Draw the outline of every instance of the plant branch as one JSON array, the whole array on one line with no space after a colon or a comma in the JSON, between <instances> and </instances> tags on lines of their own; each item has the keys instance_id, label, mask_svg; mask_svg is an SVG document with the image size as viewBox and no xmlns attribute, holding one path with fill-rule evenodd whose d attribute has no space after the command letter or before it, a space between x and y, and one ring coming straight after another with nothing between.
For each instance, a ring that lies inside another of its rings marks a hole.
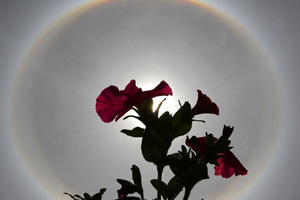
<instances>
[{"instance_id":1,"label":"plant branch","mask_svg":"<svg viewBox=\"0 0 300 200\"><path fill-rule=\"evenodd\" d=\"M157 164L157 168L158 178L159 181L163 181L162 180L163 167L161 165ZM161 200L161 195L159 191L157 191L157 200Z\"/></svg>"},{"instance_id":2,"label":"plant branch","mask_svg":"<svg viewBox=\"0 0 300 200\"><path fill-rule=\"evenodd\" d=\"M192 189L186 188L185 190L185 194L184 195L183 200L188 200L191 190Z\"/></svg>"}]
</instances>

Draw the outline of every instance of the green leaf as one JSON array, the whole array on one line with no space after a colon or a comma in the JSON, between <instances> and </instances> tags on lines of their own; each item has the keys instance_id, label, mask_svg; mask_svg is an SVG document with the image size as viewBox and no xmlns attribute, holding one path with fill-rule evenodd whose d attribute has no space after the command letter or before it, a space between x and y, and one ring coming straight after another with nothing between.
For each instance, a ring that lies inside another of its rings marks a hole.
<instances>
[{"instance_id":1,"label":"green leaf","mask_svg":"<svg viewBox=\"0 0 300 200\"><path fill-rule=\"evenodd\" d=\"M124 185L124 188L127 188L124 190L128 190L136 192L141 195L141 196L143 200L143 190L142 186L136 185L126 180L122 179L117 179L117 182L121 184L122 186L121 190L122 189Z\"/></svg>"},{"instance_id":2,"label":"green leaf","mask_svg":"<svg viewBox=\"0 0 300 200\"><path fill-rule=\"evenodd\" d=\"M171 165L175 159L174 157L177 157L181 155L178 153L174 153L169 155L168 155L162 158L158 161L159 162L154 163L162 167L163 168L168 165Z\"/></svg>"},{"instance_id":3,"label":"green leaf","mask_svg":"<svg viewBox=\"0 0 300 200\"><path fill-rule=\"evenodd\" d=\"M189 170L190 166L190 161L188 159L184 158L184 154L182 152L178 152L180 153L177 153L170 155L165 158L167 158L167 162L171 170L174 174L178 176L182 176L185 172Z\"/></svg>"},{"instance_id":4,"label":"green leaf","mask_svg":"<svg viewBox=\"0 0 300 200\"><path fill-rule=\"evenodd\" d=\"M141 174L139 168L135 165L133 165L131 169L132 171L132 178L134 182L134 184L138 186L142 186Z\"/></svg>"},{"instance_id":5,"label":"green leaf","mask_svg":"<svg viewBox=\"0 0 300 200\"><path fill-rule=\"evenodd\" d=\"M171 114L167 111L165 112L160 116L156 122L156 124L154 124L159 131L160 129L160 132L162 132L166 133L171 130L171 126L172 122L173 119Z\"/></svg>"},{"instance_id":6,"label":"green leaf","mask_svg":"<svg viewBox=\"0 0 300 200\"><path fill-rule=\"evenodd\" d=\"M101 188L99 194L103 195L104 193L107 189L105 188Z\"/></svg>"},{"instance_id":7,"label":"green leaf","mask_svg":"<svg viewBox=\"0 0 300 200\"><path fill-rule=\"evenodd\" d=\"M65 195L69 195L73 200L77 200L74 196L68 193L64 193Z\"/></svg>"},{"instance_id":8,"label":"green leaf","mask_svg":"<svg viewBox=\"0 0 300 200\"><path fill-rule=\"evenodd\" d=\"M168 191L169 200L174 200L181 191L182 191L183 187L182 185L177 182L177 177L173 177L169 182L168 185L169 193Z\"/></svg>"},{"instance_id":9,"label":"green leaf","mask_svg":"<svg viewBox=\"0 0 300 200\"><path fill-rule=\"evenodd\" d=\"M131 187L136 186L134 184L126 180L122 179L117 179L117 182L121 184L123 186L124 185L128 187Z\"/></svg>"},{"instance_id":10,"label":"green leaf","mask_svg":"<svg viewBox=\"0 0 300 200\"><path fill-rule=\"evenodd\" d=\"M129 136L134 137L143 137L144 133L144 129L139 127L135 127L133 130L129 130L125 129L121 130L121 132Z\"/></svg>"},{"instance_id":11,"label":"green leaf","mask_svg":"<svg viewBox=\"0 0 300 200\"><path fill-rule=\"evenodd\" d=\"M106 190L106 188L102 188L101 190L100 188L100 192L95 194L95 195L92 196L92 200L102 200L102 197L104 193Z\"/></svg>"},{"instance_id":12,"label":"green leaf","mask_svg":"<svg viewBox=\"0 0 300 200\"><path fill-rule=\"evenodd\" d=\"M75 195L74 196L82 200L86 200L84 198L77 194Z\"/></svg>"},{"instance_id":13,"label":"green leaf","mask_svg":"<svg viewBox=\"0 0 300 200\"><path fill-rule=\"evenodd\" d=\"M84 196L85 200L91 200L92 198L88 193L84 193Z\"/></svg>"},{"instance_id":14,"label":"green leaf","mask_svg":"<svg viewBox=\"0 0 300 200\"><path fill-rule=\"evenodd\" d=\"M222 152L230 150L232 147L229 146L231 142L230 140L217 140L216 144L215 145L216 152Z\"/></svg>"},{"instance_id":15,"label":"green leaf","mask_svg":"<svg viewBox=\"0 0 300 200\"><path fill-rule=\"evenodd\" d=\"M188 154L188 152L185 146L183 145L182 144L181 149L182 154Z\"/></svg>"},{"instance_id":16,"label":"green leaf","mask_svg":"<svg viewBox=\"0 0 300 200\"><path fill-rule=\"evenodd\" d=\"M156 180L152 180L150 181L153 186L162 196L165 200L168 198L168 188L167 184L160 180L154 179Z\"/></svg>"},{"instance_id":17,"label":"green leaf","mask_svg":"<svg viewBox=\"0 0 300 200\"><path fill-rule=\"evenodd\" d=\"M181 136L189 132L192 126L192 118L193 116L190 105L187 101L175 114L173 117L170 113L166 112L157 119L150 120L147 125L143 135L142 144L142 152L145 159L149 162L155 163L162 159L166 156L169 149L173 140L177 137Z\"/></svg>"},{"instance_id":18,"label":"green leaf","mask_svg":"<svg viewBox=\"0 0 300 200\"><path fill-rule=\"evenodd\" d=\"M192 126L192 120L193 116L190 104L188 102L184 102L186 103L177 111L173 117L171 127L171 129L169 133L172 140L180 136L187 134L190 130Z\"/></svg>"},{"instance_id":19,"label":"green leaf","mask_svg":"<svg viewBox=\"0 0 300 200\"><path fill-rule=\"evenodd\" d=\"M168 184L167 184L160 180L154 179L156 180L151 180L151 182L154 188L162 195L165 200L167 199L170 200L174 200L178 194L182 191L183 187L183 186L179 184L176 180L176 178L172 178L169 182Z\"/></svg>"},{"instance_id":20,"label":"green leaf","mask_svg":"<svg viewBox=\"0 0 300 200\"><path fill-rule=\"evenodd\" d=\"M168 163L170 168L175 175L175 176L170 184L173 183L176 187L176 183L177 183L189 190L191 190L197 182L201 181L201 180L209 178L208 175L206 163L204 163L200 157L195 155L195 153L189 149L189 151L186 150L186 148L182 147L182 151L180 151L176 154L172 154L166 157L165 162ZM179 188L175 188L174 192L179 192L180 186ZM173 193L176 194L177 196L177 193Z\"/></svg>"},{"instance_id":21,"label":"green leaf","mask_svg":"<svg viewBox=\"0 0 300 200\"><path fill-rule=\"evenodd\" d=\"M207 168L206 164L198 164L191 168L191 170L180 176L177 181L181 184L186 188L191 189L200 181L209 178L207 170Z\"/></svg>"},{"instance_id":22,"label":"green leaf","mask_svg":"<svg viewBox=\"0 0 300 200\"><path fill-rule=\"evenodd\" d=\"M153 117L154 116L153 111L153 99L144 99L141 104L136 108L138 108L138 112L140 116L139 120L145 124L145 125L148 124L149 120L151 120Z\"/></svg>"},{"instance_id":23,"label":"green leaf","mask_svg":"<svg viewBox=\"0 0 300 200\"><path fill-rule=\"evenodd\" d=\"M146 161L154 163L158 162L158 161L166 156L169 148L170 148L171 144L171 140L168 135L169 134L163 133L161 129L157 129L153 126L147 126L142 140L142 144L141 149L142 147L142 153Z\"/></svg>"},{"instance_id":24,"label":"green leaf","mask_svg":"<svg viewBox=\"0 0 300 200\"><path fill-rule=\"evenodd\" d=\"M213 135L212 134L208 134L206 137L206 141L207 149L208 152L212 150L214 148L215 144L215 139Z\"/></svg>"},{"instance_id":25,"label":"green leaf","mask_svg":"<svg viewBox=\"0 0 300 200\"><path fill-rule=\"evenodd\" d=\"M175 114L173 117L170 113L166 112L162 115L156 120L152 120L150 124L147 125L144 134L142 142L142 152L144 157L147 161L155 163L162 159L166 156L169 149L173 140L177 137L181 136L189 132L192 126L192 118L193 116L190 105L187 101Z\"/></svg>"},{"instance_id":26,"label":"green leaf","mask_svg":"<svg viewBox=\"0 0 300 200\"><path fill-rule=\"evenodd\" d=\"M195 146L198 151L200 151L200 148L198 140L196 136L192 136L189 140L192 145Z\"/></svg>"}]
</instances>

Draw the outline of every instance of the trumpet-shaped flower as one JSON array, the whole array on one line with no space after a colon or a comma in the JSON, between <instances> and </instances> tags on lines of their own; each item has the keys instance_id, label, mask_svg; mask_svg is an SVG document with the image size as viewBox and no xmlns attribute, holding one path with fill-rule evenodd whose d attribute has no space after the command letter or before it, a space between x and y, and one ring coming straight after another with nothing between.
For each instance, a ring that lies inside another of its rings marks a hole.
<instances>
[{"instance_id":1,"label":"trumpet-shaped flower","mask_svg":"<svg viewBox=\"0 0 300 200\"><path fill-rule=\"evenodd\" d=\"M217 155L223 156L216 160L218 164L218 165L215 166L215 175L220 175L224 178L228 178L235 174L236 176L239 175L246 175L248 171L247 170L240 162L232 152L228 150L228 151L221 152ZM200 157L204 158L206 153L207 144L206 143L206 137L198 137L197 139L198 143L197 146L193 145L189 139L188 137L186 141L187 146L191 147L195 152L199 153ZM227 132L233 130L226 127L226 128ZM217 138L214 139L217 141Z\"/></svg>"},{"instance_id":2,"label":"trumpet-shaped flower","mask_svg":"<svg viewBox=\"0 0 300 200\"><path fill-rule=\"evenodd\" d=\"M224 178L230 178L231 176L235 174L235 176L242 175L246 175L248 171L247 170L240 162L234 154L230 151L225 151L227 152L222 153L223 156L218 159L217 158L218 165L215 166L215 175L220 175Z\"/></svg>"},{"instance_id":3,"label":"trumpet-shaped flower","mask_svg":"<svg viewBox=\"0 0 300 200\"><path fill-rule=\"evenodd\" d=\"M115 86L110 86L104 89L96 99L96 111L100 117L102 121L106 122L110 122L115 119L116 121L126 113L133 107L137 107L142 103L144 99L150 99L159 96L163 96L172 95L172 91L168 84L164 81L161 81L159 85L158 85L152 90L146 91L142 91L142 89L136 86L135 80L131 80L129 84L125 88L124 90L120 90Z\"/></svg>"},{"instance_id":4,"label":"trumpet-shaped flower","mask_svg":"<svg viewBox=\"0 0 300 200\"><path fill-rule=\"evenodd\" d=\"M199 90L197 90L198 94L198 99L196 104L193 108L192 111L194 115L207 113L208 114L214 114L219 115L219 109L216 103L212 102L211 99L204 94Z\"/></svg>"}]
</instances>

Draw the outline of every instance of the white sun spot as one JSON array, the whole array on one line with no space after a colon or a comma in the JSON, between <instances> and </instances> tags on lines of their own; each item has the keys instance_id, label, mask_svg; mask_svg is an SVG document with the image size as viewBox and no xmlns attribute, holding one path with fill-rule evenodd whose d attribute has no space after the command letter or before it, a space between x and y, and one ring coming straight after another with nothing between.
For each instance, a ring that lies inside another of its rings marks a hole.
<instances>
[{"instance_id":1,"label":"white sun spot","mask_svg":"<svg viewBox=\"0 0 300 200\"><path fill-rule=\"evenodd\" d=\"M166 96L168 97L157 97L153 99L153 110L154 112L162 101L164 101L163 102L159 110L159 115L160 115L167 111L172 114L174 114L179 107L179 103L178 102L175 98L171 96Z\"/></svg>"}]
</instances>

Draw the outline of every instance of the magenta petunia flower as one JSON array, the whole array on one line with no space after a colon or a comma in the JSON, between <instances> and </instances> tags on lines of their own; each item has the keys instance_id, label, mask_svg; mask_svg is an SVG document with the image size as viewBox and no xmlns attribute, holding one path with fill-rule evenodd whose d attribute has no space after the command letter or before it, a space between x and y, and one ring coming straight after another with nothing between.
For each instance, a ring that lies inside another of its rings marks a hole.
<instances>
[{"instance_id":1,"label":"magenta petunia flower","mask_svg":"<svg viewBox=\"0 0 300 200\"><path fill-rule=\"evenodd\" d=\"M199 90L197 90L198 94L198 99L196 104L193 108L192 111L194 115L207 113L208 114L214 114L219 115L219 109L216 103L212 102L211 99L204 94Z\"/></svg>"},{"instance_id":2,"label":"magenta petunia flower","mask_svg":"<svg viewBox=\"0 0 300 200\"><path fill-rule=\"evenodd\" d=\"M224 178L228 178L232 176L233 174L238 175L246 175L248 171L245 168L235 156L231 151L226 151L219 154L223 156L219 158L216 161L218 162L219 166L215 166L215 175L220 175ZM206 153L206 146L207 148L206 141L206 137L199 137L198 139L197 137L198 143L198 148L190 142L189 138L186 139L186 145L190 147L195 151L198 152L201 157L204 158ZM217 140L216 137L215 140Z\"/></svg>"},{"instance_id":3,"label":"magenta petunia flower","mask_svg":"<svg viewBox=\"0 0 300 200\"><path fill-rule=\"evenodd\" d=\"M146 91L142 91L142 89L137 87L135 83L135 80L131 80L129 84L125 88L124 90L120 90L115 86L110 86L106 88L101 92L96 101L96 111L100 117L102 121L106 122L110 122L115 119L116 121L126 113L134 106L138 106L142 103L144 99L148 99L153 98L159 96L163 96L172 95L172 91L168 84L164 81L161 81L159 85L152 90Z\"/></svg>"},{"instance_id":4,"label":"magenta petunia flower","mask_svg":"<svg viewBox=\"0 0 300 200\"><path fill-rule=\"evenodd\" d=\"M224 156L217 159L219 166L215 166L215 175L220 175L224 178L229 178L233 175L235 174L236 176L241 175L246 175L248 171L247 170L240 162L236 157L231 151L227 151L222 154Z\"/></svg>"}]
</instances>

